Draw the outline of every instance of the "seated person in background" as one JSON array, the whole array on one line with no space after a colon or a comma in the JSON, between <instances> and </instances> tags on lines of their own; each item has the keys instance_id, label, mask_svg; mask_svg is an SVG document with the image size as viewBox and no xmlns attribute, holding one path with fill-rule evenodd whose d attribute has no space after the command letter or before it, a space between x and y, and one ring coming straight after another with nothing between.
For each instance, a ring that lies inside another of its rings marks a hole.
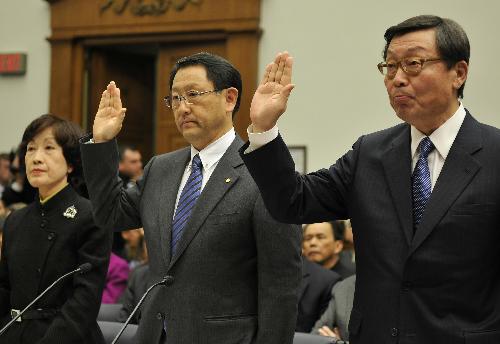
<instances>
[{"instance_id":1,"label":"seated person in background","mask_svg":"<svg viewBox=\"0 0 500 344\"><path fill-rule=\"evenodd\" d=\"M25 344L39 343L104 344L104 338L96 321L103 290L111 245L111 232L97 227L94 222L90 202L77 193L74 182L81 176L80 153L78 139L83 133L77 125L52 115L43 115L31 122L24 132L19 156L21 161L25 162L27 179L37 191L36 200L24 208L12 212L5 221L0 264L0 326L4 326L16 312L23 309L38 295L62 275L74 270L84 263L91 263L91 269L84 274L75 274L57 285L31 308L0 337L0 343Z\"/></svg>"},{"instance_id":2,"label":"seated person in background","mask_svg":"<svg viewBox=\"0 0 500 344\"><path fill-rule=\"evenodd\" d=\"M343 243L344 245L342 252L340 254L340 259L343 265L348 266L352 266L355 270L355 257L354 242L352 226L350 220L343 220L344 226L345 227Z\"/></svg>"},{"instance_id":3,"label":"seated person in background","mask_svg":"<svg viewBox=\"0 0 500 344\"><path fill-rule=\"evenodd\" d=\"M119 232L124 241L123 258L128 261L130 269L133 269L141 264L145 263L147 260L147 254L144 250L145 245L142 244L145 242L144 237L144 232L143 228L136 229Z\"/></svg>"},{"instance_id":4,"label":"seated person in background","mask_svg":"<svg viewBox=\"0 0 500 344\"><path fill-rule=\"evenodd\" d=\"M338 283L332 288L331 297L328 307L321 317L316 323L311 333L347 341L349 340L348 326L353 304L356 276L353 275Z\"/></svg>"},{"instance_id":5,"label":"seated person in background","mask_svg":"<svg viewBox=\"0 0 500 344\"><path fill-rule=\"evenodd\" d=\"M110 304L117 303L119 299L122 295L126 288L129 275L129 266L126 260L123 259L111 252L109 267L106 277L106 283L103 292L102 299L102 303L106 304Z\"/></svg>"},{"instance_id":6,"label":"seated person in background","mask_svg":"<svg viewBox=\"0 0 500 344\"><path fill-rule=\"evenodd\" d=\"M341 276L334 272L326 269L315 263L303 258L302 273L302 279L299 290L298 312L296 328L296 332L310 332L314 324L320 317L327 307L331 296L331 292L332 288L337 282L341 280Z\"/></svg>"},{"instance_id":7,"label":"seated person in background","mask_svg":"<svg viewBox=\"0 0 500 344\"><path fill-rule=\"evenodd\" d=\"M0 153L0 198L5 188L10 184L12 177L12 175L10 169L10 161L9 154L7 153Z\"/></svg>"},{"instance_id":8,"label":"seated person in background","mask_svg":"<svg viewBox=\"0 0 500 344\"><path fill-rule=\"evenodd\" d=\"M140 151L134 147L129 145L120 145L119 150L119 175L122 180L124 188L129 188L133 186L137 180L141 177L143 173L143 169L142 158Z\"/></svg>"},{"instance_id":9,"label":"seated person in background","mask_svg":"<svg viewBox=\"0 0 500 344\"><path fill-rule=\"evenodd\" d=\"M121 322L125 322L146 291L153 283L150 275L149 268L146 245L145 241L142 241L143 252L145 253L144 262L131 271L126 289L121 300L122 306L117 321ZM140 320L140 315L141 309L139 309L131 320L131 323L138 324Z\"/></svg>"},{"instance_id":10,"label":"seated person in background","mask_svg":"<svg viewBox=\"0 0 500 344\"><path fill-rule=\"evenodd\" d=\"M355 265L351 262L340 260L340 253L343 248L344 233L345 229L343 221L336 221L317 223L305 225L303 239L303 253L306 258L321 265L325 268L338 273L344 279L355 274Z\"/></svg>"},{"instance_id":11,"label":"seated person in background","mask_svg":"<svg viewBox=\"0 0 500 344\"><path fill-rule=\"evenodd\" d=\"M14 203L30 203L34 201L36 196L36 189L32 187L28 180L26 175L24 158L19 158L19 148L18 151L11 154L12 160L10 164L10 168L12 176L12 181L3 190L1 198L3 203L6 207ZM85 197L87 195L81 194Z\"/></svg>"}]
</instances>

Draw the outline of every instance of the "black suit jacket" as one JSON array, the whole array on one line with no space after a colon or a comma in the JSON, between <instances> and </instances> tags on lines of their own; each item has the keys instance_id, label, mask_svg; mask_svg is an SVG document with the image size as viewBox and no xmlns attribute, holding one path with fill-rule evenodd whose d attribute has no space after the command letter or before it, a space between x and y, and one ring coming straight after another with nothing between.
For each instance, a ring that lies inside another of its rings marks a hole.
<instances>
[{"instance_id":1,"label":"black suit jacket","mask_svg":"<svg viewBox=\"0 0 500 344\"><path fill-rule=\"evenodd\" d=\"M315 323L321 316L328 306L331 296L331 290L336 283L341 280L341 276L335 272L328 270L317 264L308 260L307 258L303 257L303 264L302 281L300 285L299 292L298 314L297 321L296 332L305 332L309 333L313 327Z\"/></svg>"},{"instance_id":2,"label":"black suit jacket","mask_svg":"<svg viewBox=\"0 0 500 344\"><path fill-rule=\"evenodd\" d=\"M350 339L353 344L378 343L500 343L500 130L478 123L468 112L436 183L417 232L413 236L412 219L410 132L409 124L401 124L385 130L361 137L350 151L329 168L303 176L294 173L294 164L281 137L249 154L242 154L245 162L261 191L266 205L274 217L282 221L301 223L321 222L337 218L351 218L355 238L357 278L354 305L349 326Z\"/></svg>"},{"instance_id":3,"label":"black suit jacket","mask_svg":"<svg viewBox=\"0 0 500 344\"><path fill-rule=\"evenodd\" d=\"M21 310L61 276L75 269L83 263L92 263L92 269L84 274L77 274L62 281L33 305L32 309L44 309L57 310L57 314L46 319L26 320L15 322L11 328L0 337L0 344L27 343L53 344L64 343L87 344L104 343L104 338L96 321L107 271L111 244L111 233L97 227L94 222L89 201L79 196L70 186L68 186L42 205L37 201L11 214L6 221L3 240L2 257L0 261L0 314L3 327L10 319L10 308ZM72 205L76 211L73 217L65 214Z\"/></svg>"}]
</instances>

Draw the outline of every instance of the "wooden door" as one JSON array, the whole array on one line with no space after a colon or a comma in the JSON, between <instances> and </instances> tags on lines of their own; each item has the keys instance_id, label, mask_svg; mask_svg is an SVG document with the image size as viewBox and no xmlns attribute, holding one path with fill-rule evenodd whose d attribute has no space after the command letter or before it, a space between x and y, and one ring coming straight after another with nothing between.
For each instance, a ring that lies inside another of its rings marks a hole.
<instances>
[{"instance_id":1,"label":"wooden door","mask_svg":"<svg viewBox=\"0 0 500 344\"><path fill-rule=\"evenodd\" d=\"M154 136L155 100L156 95L155 84L156 52L152 49L144 46L122 45L124 46L94 47L88 48L89 68L88 104L87 129L91 130L94 117L103 91L111 80L115 81L120 89L123 106L127 108L126 117L121 130L117 138L119 143L135 146L141 153L145 162L154 154Z\"/></svg>"}]
</instances>

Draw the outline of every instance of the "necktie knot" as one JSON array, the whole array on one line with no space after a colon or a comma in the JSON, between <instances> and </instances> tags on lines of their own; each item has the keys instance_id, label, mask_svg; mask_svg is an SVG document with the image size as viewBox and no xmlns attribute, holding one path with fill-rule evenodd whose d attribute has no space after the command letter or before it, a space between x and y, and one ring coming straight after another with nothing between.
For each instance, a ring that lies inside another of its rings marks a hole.
<instances>
[{"instance_id":1,"label":"necktie knot","mask_svg":"<svg viewBox=\"0 0 500 344\"><path fill-rule=\"evenodd\" d=\"M433 143L432 142L429 137L426 136L426 137L422 139L419 145L420 147L420 153L422 157L426 159L429 153L435 148Z\"/></svg>"},{"instance_id":2,"label":"necktie knot","mask_svg":"<svg viewBox=\"0 0 500 344\"><path fill-rule=\"evenodd\" d=\"M199 158L199 154L197 154L193 157L191 167L192 171L193 170L201 171L202 169L202 162L200 156Z\"/></svg>"}]
</instances>

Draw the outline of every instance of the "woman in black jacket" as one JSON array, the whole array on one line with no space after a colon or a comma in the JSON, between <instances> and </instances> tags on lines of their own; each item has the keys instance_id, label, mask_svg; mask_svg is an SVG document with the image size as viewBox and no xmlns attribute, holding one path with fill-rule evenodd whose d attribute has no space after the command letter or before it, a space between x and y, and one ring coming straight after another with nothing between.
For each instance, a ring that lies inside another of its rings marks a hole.
<instances>
[{"instance_id":1,"label":"woman in black jacket","mask_svg":"<svg viewBox=\"0 0 500 344\"><path fill-rule=\"evenodd\" d=\"M2 327L11 319L11 315L25 307L59 277L85 263L91 263L92 269L84 274L77 274L64 280L44 296L0 337L0 343L18 344L51 343L93 344L105 342L96 321L106 274L111 245L111 234L97 227L93 221L90 202L78 194L76 189L82 193L86 192L81 181L81 165L78 140L82 132L75 124L52 115L43 115L32 122L25 130L21 145L21 156L25 161L28 181L38 192L36 200L23 209L13 212L5 222L0 264L0 320Z\"/></svg>"}]
</instances>

